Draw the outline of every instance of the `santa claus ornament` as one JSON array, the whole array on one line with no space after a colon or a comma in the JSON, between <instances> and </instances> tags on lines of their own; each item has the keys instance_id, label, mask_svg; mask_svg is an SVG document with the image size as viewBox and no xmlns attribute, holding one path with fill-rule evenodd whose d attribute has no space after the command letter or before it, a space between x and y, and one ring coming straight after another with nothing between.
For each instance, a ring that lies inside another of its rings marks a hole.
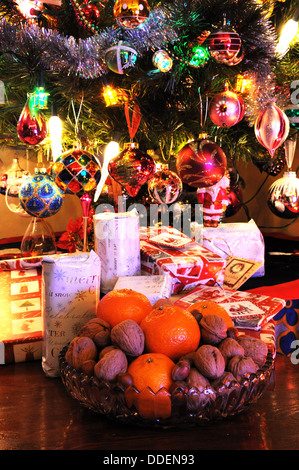
<instances>
[{"instance_id":1,"label":"santa claus ornament","mask_svg":"<svg viewBox=\"0 0 299 470\"><path fill-rule=\"evenodd\" d=\"M218 227L219 222L229 203L228 195L228 191L230 183L229 177L225 174L221 180L214 185L210 187L202 188L198 189L197 194L198 203L202 204L203 222L204 227Z\"/></svg>"}]
</instances>

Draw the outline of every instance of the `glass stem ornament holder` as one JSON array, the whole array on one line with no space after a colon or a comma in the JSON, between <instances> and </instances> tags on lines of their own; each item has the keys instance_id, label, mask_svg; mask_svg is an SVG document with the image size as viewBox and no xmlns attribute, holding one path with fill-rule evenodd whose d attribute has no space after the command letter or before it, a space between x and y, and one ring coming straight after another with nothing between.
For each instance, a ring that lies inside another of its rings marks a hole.
<instances>
[{"instance_id":1,"label":"glass stem ornament holder","mask_svg":"<svg viewBox=\"0 0 299 470\"><path fill-rule=\"evenodd\" d=\"M57 251L54 234L50 225L45 219L34 217L32 217L23 237L21 244L21 253L23 257L28 257L41 256L46 255L55 254Z\"/></svg>"}]
</instances>

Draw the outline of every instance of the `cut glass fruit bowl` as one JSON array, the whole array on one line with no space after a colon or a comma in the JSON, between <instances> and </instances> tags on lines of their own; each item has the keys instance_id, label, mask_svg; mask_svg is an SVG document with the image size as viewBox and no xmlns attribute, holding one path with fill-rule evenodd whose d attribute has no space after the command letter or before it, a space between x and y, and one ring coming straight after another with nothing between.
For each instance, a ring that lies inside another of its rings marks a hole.
<instances>
[{"instance_id":1,"label":"cut glass fruit bowl","mask_svg":"<svg viewBox=\"0 0 299 470\"><path fill-rule=\"evenodd\" d=\"M246 374L238 381L233 381L215 388L209 387L199 391L196 387L187 388L183 385L175 387L169 392L165 388L154 394L149 388L140 392L133 387L125 388L118 383L101 380L94 376L88 376L84 373L75 369L66 362L65 357L67 345L61 352L59 356L61 379L68 393L84 407L97 413L119 421L145 426L161 427L162 428L204 424L239 414L246 411L250 405L257 401L269 385L274 367L274 355L269 351L264 365L255 374Z\"/></svg>"}]
</instances>

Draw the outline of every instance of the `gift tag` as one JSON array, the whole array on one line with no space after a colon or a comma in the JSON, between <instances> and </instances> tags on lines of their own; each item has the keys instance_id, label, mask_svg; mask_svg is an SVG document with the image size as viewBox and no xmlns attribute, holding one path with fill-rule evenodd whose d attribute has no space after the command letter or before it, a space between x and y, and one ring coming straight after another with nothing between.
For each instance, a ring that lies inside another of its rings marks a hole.
<instances>
[{"instance_id":1,"label":"gift tag","mask_svg":"<svg viewBox=\"0 0 299 470\"><path fill-rule=\"evenodd\" d=\"M149 238L149 242L176 249L181 248L194 241L192 239L183 235L176 235L172 233L170 233L164 232L166 233L161 233L153 237Z\"/></svg>"},{"instance_id":2,"label":"gift tag","mask_svg":"<svg viewBox=\"0 0 299 470\"><path fill-rule=\"evenodd\" d=\"M253 261L241 258L230 256L227 260L225 271L224 282L223 286L236 290L248 280L261 266L262 262Z\"/></svg>"}]
</instances>

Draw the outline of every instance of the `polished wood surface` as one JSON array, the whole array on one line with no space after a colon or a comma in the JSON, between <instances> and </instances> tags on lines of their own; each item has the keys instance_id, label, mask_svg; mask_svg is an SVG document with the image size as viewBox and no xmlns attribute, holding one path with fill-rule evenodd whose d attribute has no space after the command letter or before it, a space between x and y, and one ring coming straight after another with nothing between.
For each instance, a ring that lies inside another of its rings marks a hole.
<instances>
[{"instance_id":1,"label":"polished wood surface","mask_svg":"<svg viewBox=\"0 0 299 470\"><path fill-rule=\"evenodd\" d=\"M117 422L98 415L84 408L68 395L60 379L51 379L46 377L39 361L0 366L0 450L90 450L134 452L139 450L156 451L237 450L299 450L299 364L292 364L290 358L278 354L275 361L275 383L268 388L263 395L246 413L208 425L179 429L147 429Z\"/></svg>"}]
</instances>

